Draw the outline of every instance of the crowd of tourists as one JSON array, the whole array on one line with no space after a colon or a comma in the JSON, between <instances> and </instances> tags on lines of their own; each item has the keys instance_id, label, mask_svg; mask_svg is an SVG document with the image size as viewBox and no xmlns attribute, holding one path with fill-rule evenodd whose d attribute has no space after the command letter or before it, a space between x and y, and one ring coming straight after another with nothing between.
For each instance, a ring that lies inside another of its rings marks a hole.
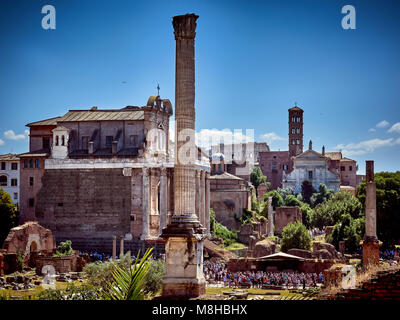
<instances>
[{"instance_id":1,"label":"crowd of tourists","mask_svg":"<svg viewBox=\"0 0 400 320\"><path fill-rule=\"evenodd\" d=\"M281 286L285 288L304 289L321 285L323 281L323 277L322 273L318 274L314 273L290 272L277 272L257 271L235 272L229 272L225 263L219 261L213 262L208 260L204 262L204 266L203 269L205 277L207 281L219 284L224 284L224 286L237 287L243 285L249 285L255 288L267 285Z\"/></svg>"}]
</instances>

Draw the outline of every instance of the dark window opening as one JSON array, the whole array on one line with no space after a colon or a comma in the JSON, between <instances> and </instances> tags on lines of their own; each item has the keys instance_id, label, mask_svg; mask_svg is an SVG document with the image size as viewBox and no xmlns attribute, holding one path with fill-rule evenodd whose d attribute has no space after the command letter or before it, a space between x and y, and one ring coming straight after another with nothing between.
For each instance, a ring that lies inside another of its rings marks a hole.
<instances>
[{"instance_id":1,"label":"dark window opening","mask_svg":"<svg viewBox=\"0 0 400 320\"><path fill-rule=\"evenodd\" d=\"M343 166L341 166L340 169L341 171L345 171L345 167Z\"/></svg>"},{"instance_id":2,"label":"dark window opening","mask_svg":"<svg viewBox=\"0 0 400 320\"><path fill-rule=\"evenodd\" d=\"M29 198L29 207L34 207L34 198Z\"/></svg>"},{"instance_id":3,"label":"dark window opening","mask_svg":"<svg viewBox=\"0 0 400 320\"><path fill-rule=\"evenodd\" d=\"M34 177L30 177L29 183L31 187L32 186L34 185Z\"/></svg>"},{"instance_id":4,"label":"dark window opening","mask_svg":"<svg viewBox=\"0 0 400 320\"><path fill-rule=\"evenodd\" d=\"M311 181L313 178L313 171L308 171L308 177Z\"/></svg>"},{"instance_id":5,"label":"dark window opening","mask_svg":"<svg viewBox=\"0 0 400 320\"><path fill-rule=\"evenodd\" d=\"M112 145L113 140L113 136L106 136L106 145L107 147L111 147Z\"/></svg>"},{"instance_id":6,"label":"dark window opening","mask_svg":"<svg viewBox=\"0 0 400 320\"><path fill-rule=\"evenodd\" d=\"M63 203L58 203L58 205L57 203L58 207L63 207Z\"/></svg>"},{"instance_id":7,"label":"dark window opening","mask_svg":"<svg viewBox=\"0 0 400 320\"><path fill-rule=\"evenodd\" d=\"M61 145L64 146L65 146L65 137L66 136L62 135L61 140Z\"/></svg>"},{"instance_id":8,"label":"dark window opening","mask_svg":"<svg viewBox=\"0 0 400 320\"><path fill-rule=\"evenodd\" d=\"M30 168L34 168L34 161L32 158L29 163L30 163Z\"/></svg>"},{"instance_id":9,"label":"dark window opening","mask_svg":"<svg viewBox=\"0 0 400 320\"><path fill-rule=\"evenodd\" d=\"M18 179L11 179L11 186L17 186L18 185L17 180Z\"/></svg>"},{"instance_id":10,"label":"dark window opening","mask_svg":"<svg viewBox=\"0 0 400 320\"><path fill-rule=\"evenodd\" d=\"M29 168L29 160L24 160L24 168Z\"/></svg>"},{"instance_id":11,"label":"dark window opening","mask_svg":"<svg viewBox=\"0 0 400 320\"><path fill-rule=\"evenodd\" d=\"M18 170L18 163L12 163L11 165L11 169L14 170Z\"/></svg>"},{"instance_id":12,"label":"dark window opening","mask_svg":"<svg viewBox=\"0 0 400 320\"><path fill-rule=\"evenodd\" d=\"M35 168L39 168L40 166L40 164L39 159L36 159L35 162Z\"/></svg>"},{"instance_id":13,"label":"dark window opening","mask_svg":"<svg viewBox=\"0 0 400 320\"><path fill-rule=\"evenodd\" d=\"M56 137L55 146L58 146L59 144L59 136L57 135Z\"/></svg>"},{"instance_id":14,"label":"dark window opening","mask_svg":"<svg viewBox=\"0 0 400 320\"><path fill-rule=\"evenodd\" d=\"M349 166L349 171L352 171L352 166Z\"/></svg>"},{"instance_id":15,"label":"dark window opening","mask_svg":"<svg viewBox=\"0 0 400 320\"><path fill-rule=\"evenodd\" d=\"M0 186L7 186L7 176L0 176Z\"/></svg>"},{"instance_id":16,"label":"dark window opening","mask_svg":"<svg viewBox=\"0 0 400 320\"><path fill-rule=\"evenodd\" d=\"M6 163L5 162L1 162L1 170L6 170Z\"/></svg>"},{"instance_id":17,"label":"dark window opening","mask_svg":"<svg viewBox=\"0 0 400 320\"><path fill-rule=\"evenodd\" d=\"M43 138L43 149L50 149L50 138Z\"/></svg>"}]
</instances>

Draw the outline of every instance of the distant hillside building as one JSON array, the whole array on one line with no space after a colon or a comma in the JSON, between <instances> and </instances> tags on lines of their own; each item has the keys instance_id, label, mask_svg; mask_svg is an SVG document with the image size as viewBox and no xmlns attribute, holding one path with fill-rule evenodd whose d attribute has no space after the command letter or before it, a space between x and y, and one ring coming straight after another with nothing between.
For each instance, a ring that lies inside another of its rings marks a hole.
<instances>
[{"instance_id":1,"label":"distant hillside building","mask_svg":"<svg viewBox=\"0 0 400 320\"><path fill-rule=\"evenodd\" d=\"M20 174L19 157L15 154L6 154L4 155L0 155L0 189L2 189L9 194L14 204L19 204L20 198Z\"/></svg>"}]
</instances>

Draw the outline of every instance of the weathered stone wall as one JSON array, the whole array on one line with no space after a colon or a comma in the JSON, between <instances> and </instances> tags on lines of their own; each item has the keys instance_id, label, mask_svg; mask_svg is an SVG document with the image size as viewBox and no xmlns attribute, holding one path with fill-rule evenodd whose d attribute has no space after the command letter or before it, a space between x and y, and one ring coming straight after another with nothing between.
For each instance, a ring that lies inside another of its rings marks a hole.
<instances>
[{"instance_id":1,"label":"weathered stone wall","mask_svg":"<svg viewBox=\"0 0 400 320\"><path fill-rule=\"evenodd\" d=\"M372 278L362 283L358 288L352 289L344 290L332 296L324 296L323 299L334 300L396 300L400 300L400 267L396 267L387 270L383 270L378 272L374 274Z\"/></svg>"},{"instance_id":2,"label":"weathered stone wall","mask_svg":"<svg viewBox=\"0 0 400 320\"><path fill-rule=\"evenodd\" d=\"M289 151L270 151L266 152L259 152L259 162L262 172L267 178L267 182L271 182L270 189L277 189L278 187L282 187L282 178L284 170L284 165L290 166Z\"/></svg>"},{"instance_id":3,"label":"weathered stone wall","mask_svg":"<svg viewBox=\"0 0 400 320\"><path fill-rule=\"evenodd\" d=\"M108 242L111 249L113 235L120 236L130 232L131 194L131 177L124 177L121 169L76 169L72 170L46 170L42 180L43 186L37 194L36 218L42 225L52 230L58 242L70 239L74 249L87 250L108 249Z\"/></svg>"},{"instance_id":4,"label":"weathered stone wall","mask_svg":"<svg viewBox=\"0 0 400 320\"><path fill-rule=\"evenodd\" d=\"M275 211L274 220L275 234L281 234L285 226L290 223L297 221L302 221L302 217L301 208L299 207L278 207Z\"/></svg>"}]
</instances>

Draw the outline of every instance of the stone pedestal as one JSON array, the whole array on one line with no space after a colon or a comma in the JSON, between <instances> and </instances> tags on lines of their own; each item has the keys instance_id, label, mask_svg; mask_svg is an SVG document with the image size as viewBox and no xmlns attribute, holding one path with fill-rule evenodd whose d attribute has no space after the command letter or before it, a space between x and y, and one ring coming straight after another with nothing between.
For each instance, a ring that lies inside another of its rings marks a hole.
<instances>
[{"instance_id":1,"label":"stone pedestal","mask_svg":"<svg viewBox=\"0 0 400 320\"><path fill-rule=\"evenodd\" d=\"M383 243L376 238L377 237L365 237L363 241L361 241L361 244L363 248L363 265L366 266L371 265L375 265L379 264L379 249L382 244Z\"/></svg>"},{"instance_id":2,"label":"stone pedestal","mask_svg":"<svg viewBox=\"0 0 400 320\"><path fill-rule=\"evenodd\" d=\"M206 282L203 273L203 243L206 229L201 226L195 214L190 214L179 216L173 216L171 223L164 229L161 237L165 239L166 257L165 255L166 273L163 281L162 298L167 298L178 299L194 297L205 294L205 290Z\"/></svg>"}]
</instances>

